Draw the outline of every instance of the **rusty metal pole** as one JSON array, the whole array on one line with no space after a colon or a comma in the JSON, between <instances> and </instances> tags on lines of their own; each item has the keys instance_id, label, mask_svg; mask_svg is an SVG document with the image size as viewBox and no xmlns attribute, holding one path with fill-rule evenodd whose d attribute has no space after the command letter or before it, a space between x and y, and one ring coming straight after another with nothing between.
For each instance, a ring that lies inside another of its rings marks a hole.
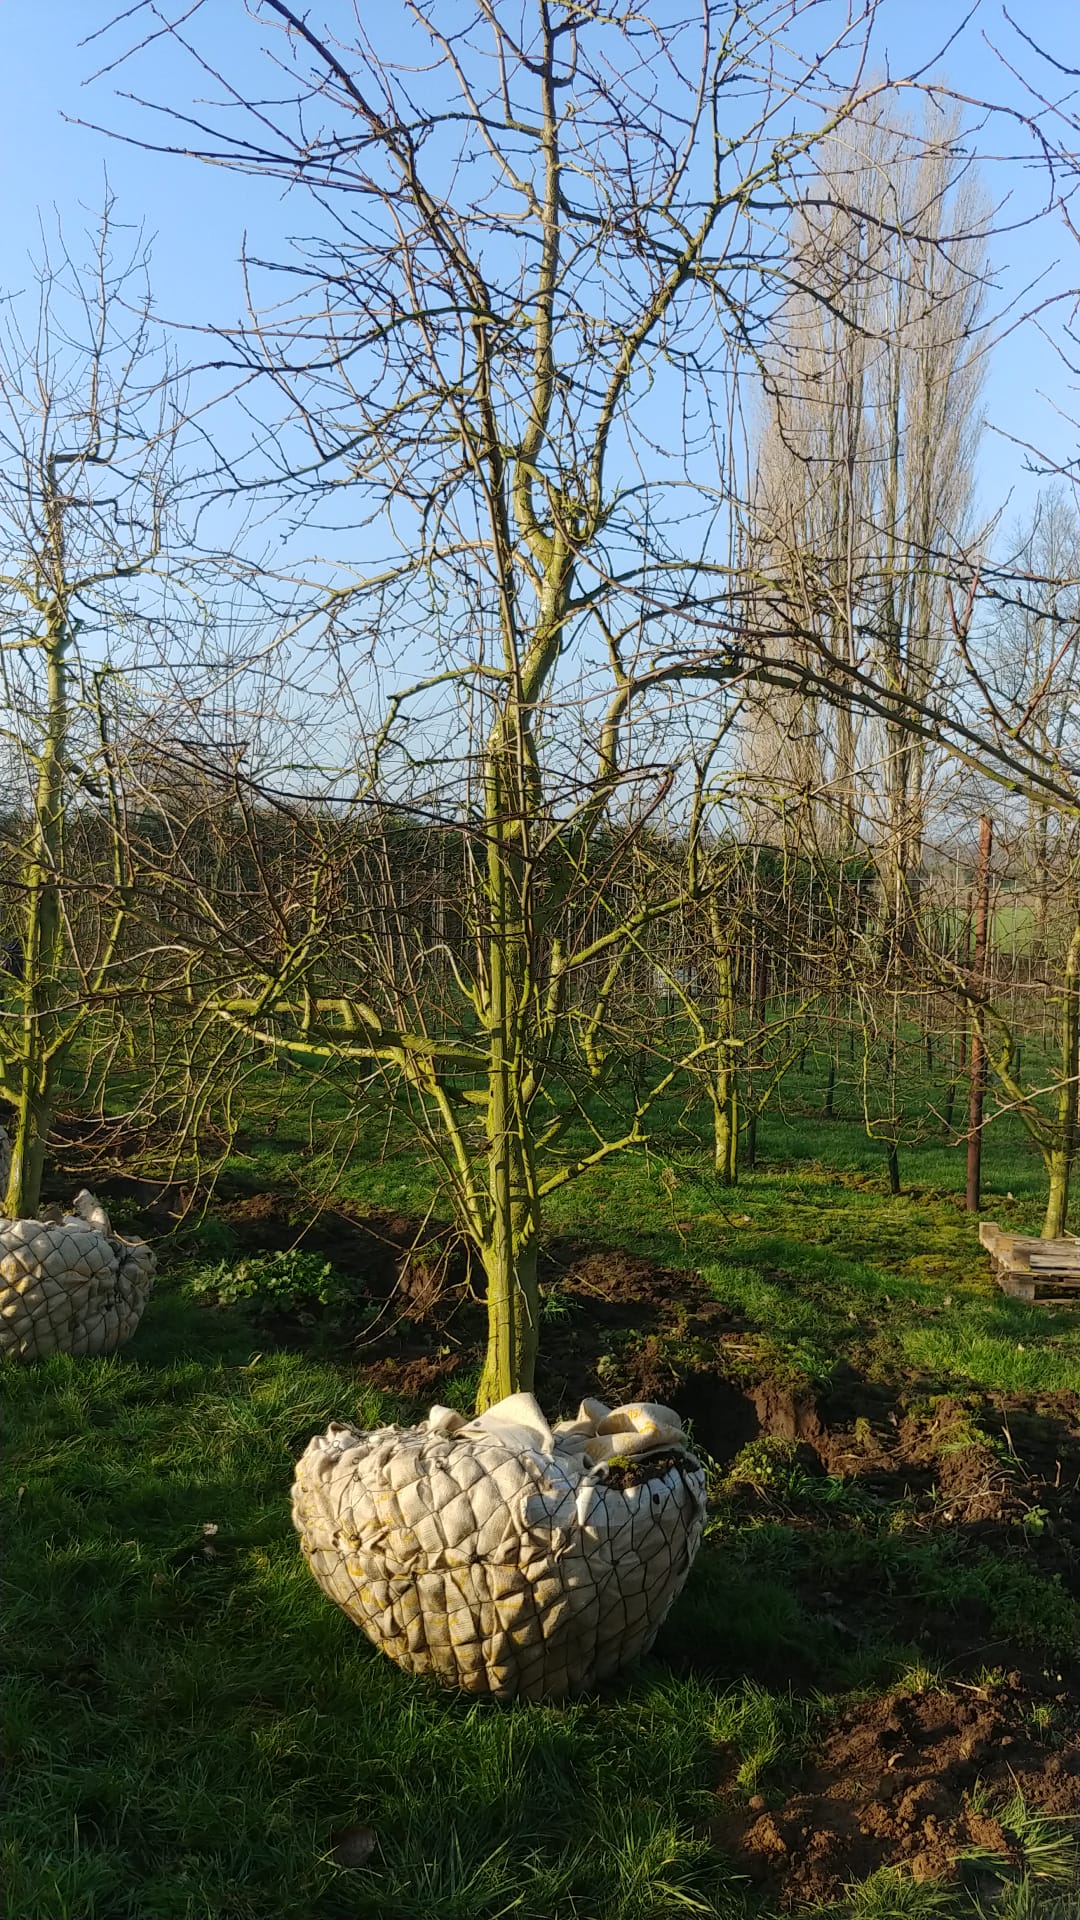
<instances>
[{"instance_id":1,"label":"rusty metal pole","mask_svg":"<svg viewBox=\"0 0 1080 1920\"><path fill-rule=\"evenodd\" d=\"M982 1129L986 1073L985 1049L978 1023L973 1019L970 1048L970 1081L967 1156L966 1210L978 1213L980 1205ZM983 987L985 979L989 912L990 863L992 847L992 820L984 815L980 820L978 863L976 889L975 945L972 984L977 991Z\"/></svg>"}]
</instances>

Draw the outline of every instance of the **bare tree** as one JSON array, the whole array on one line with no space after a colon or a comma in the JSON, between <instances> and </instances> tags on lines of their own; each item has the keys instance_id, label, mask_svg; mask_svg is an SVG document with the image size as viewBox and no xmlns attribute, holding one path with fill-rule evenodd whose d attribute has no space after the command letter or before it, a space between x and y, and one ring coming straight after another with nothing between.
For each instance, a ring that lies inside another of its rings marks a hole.
<instances>
[{"instance_id":1,"label":"bare tree","mask_svg":"<svg viewBox=\"0 0 1080 1920\"><path fill-rule=\"evenodd\" d=\"M997 689L1021 722L1023 731L1044 754L1056 759L1075 754L1077 743L1077 698L1080 693L1080 516L1070 492L1060 482L1040 492L1029 521L1011 536L1005 566L1013 582L1013 592L999 604L988 641L989 665ZM1035 933L1045 947L1051 894L1060 878L1061 827L1059 813L1035 794L1026 799L1028 845L1025 857L1034 887Z\"/></svg>"},{"instance_id":2,"label":"bare tree","mask_svg":"<svg viewBox=\"0 0 1080 1920\"><path fill-rule=\"evenodd\" d=\"M387 856L381 898L342 922L343 857L316 858L306 911L280 914L277 952L238 954L254 990L215 1001L220 1016L267 1043L385 1070L412 1102L486 1273L491 1331L481 1400L532 1384L537 1332L536 1251L544 1196L642 1134L646 1111L676 1067L662 1062L631 1111L604 1118L612 995L648 928L676 904L659 896L620 910L619 859L677 787L687 686L729 684L743 671L739 640L699 645L693 619L729 598L728 501L708 494L727 435L730 362L762 339L788 259L780 230L805 189L808 154L852 113L872 6L835 9L831 42L810 0L622 16L535 0L523 9L477 0L453 24L426 2L359 28L347 4L324 9L325 25L279 0L261 0L250 16L271 40L269 86L240 53L220 114L194 108L174 149L308 192L321 221L316 237L267 270L249 261L250 321L231 358L279 407L272 480L300 514L354 527L355 578L332 582L330 629L347 701L379 650L418 666L356 737L352 793L339 777L334 794L384 825L408 802L452 844L461 938L422 937L397 910L402 875ZM204 12L198 83L223 65ZM811 14L818 53L798 54Z\"/></svg>"},{"instance_id":3,"label":"bare tree","mask_svg":"<svg viewBox=\"0 0 1080 1920\"><path fill-rule=\"evenodd\" d=\"M928 102L918 128L889 102L874 102L840 128L822 150L819 174L791 232L790 296L784 308L782 348L772 365L759 456L751 553L786 605L796 660L809 658L820 641L839 668L836 686L817 699L795 690L775 712L761 714L747 739L764 771L781 756L841 848L864 830L879 846L889 922L900 933L912 907L922 846L927 746L906 718L907 705L943 699L942 668L948 635L947 596L956 561L970 541L989 212L959 142L959 120ZM844 677L862 666L900 705L878 723L863 717Z\"/></svg>"},{"instance_id":4,"label":"bare tree","mask_svg":"<svg viewBox=\"0 0 1080 1920\"><path fill-rule=\"evenodd\" d=\"M9 805L0 828L4 888L7 979L0 1022L0 1090L13 1106L13 1153L5 1210L12 1216L33 1215L39 1200L46 1142L62 1073L90 1013L115 1000L128 889L118 817L117 767L112 748L112 675L141 620L138 581L164 562L175 424L151 323L144 248L119 231L109 202L89 267L77 268L60 239L36 271L34 292L9 306L0 343L0 670L3 674L1 727L9 778Z\"/></svg>"}]
</instances>

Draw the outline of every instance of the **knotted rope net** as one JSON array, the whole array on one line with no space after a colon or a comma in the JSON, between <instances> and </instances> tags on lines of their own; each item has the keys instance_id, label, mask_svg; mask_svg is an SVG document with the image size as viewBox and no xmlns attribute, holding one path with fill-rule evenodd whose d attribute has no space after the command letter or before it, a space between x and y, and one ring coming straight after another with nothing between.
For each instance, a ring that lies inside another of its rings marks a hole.
<instances>
[{"instance_id":1,"label":"knotted rope net","mask_svg":"<svg viewBox=\"0 0 1080 1920\"><path fill-rule=\"evenodd\" d=\"M315 1579L369 1638L402 1667L478 1694L534 1700L560 1698L603 1680L646 1651L685 1580L701 1539L705 1512L705 1476L674 1411L640 1402L612 1410L595 1400L584 1401L576 1419L549 1426L533 1396L519 1393L474 1420L437 1406L420 1426L360 1432L337 1422L312 1441L296 1465L292 1516Z\"/></svg>"},{"instance_id":2,"label":"knotted rope net","mask_svg":"<svg viewBox=\"0 0 1080 1920\"><path fill-rule=\"evenodd\" d=\"M0 1356L28 1361L60 1351L79 1356L110 1353L130 1338L138 1324L153 1283L156 1261L151 1248L141 1240L130 1241L113 1234L105 1209L84 1189L77 1195L73 1211L59 1219L0 1219Z\"/></svg>"}]
</instances>

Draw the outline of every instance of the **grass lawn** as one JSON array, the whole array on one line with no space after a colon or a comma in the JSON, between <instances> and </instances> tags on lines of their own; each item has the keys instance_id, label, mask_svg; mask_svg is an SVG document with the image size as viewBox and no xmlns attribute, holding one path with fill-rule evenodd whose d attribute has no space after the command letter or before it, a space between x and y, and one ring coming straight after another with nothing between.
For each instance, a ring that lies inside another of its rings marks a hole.
<instances>
[{"instance_id":1,"label":"grass lawn","mask_svg":"<svg viewBox=\"0 0 1080 1920\"><path fill-rule=\"evenodd\" d=\"M54 1361L3 1375L4 1692L1 1748L6 1781L0 1874L12 1920L632 1920L773 1914L782 1906L860 1920L940 1914L962 1920L1075 1920L1080 1899L1071 1838L1080 1789L1073 1763L1080 1733L1080 1317L1017 1305L994 1291L959 1194L959 1152L925 1143L905 1154L906 1195L887 1197L881 1151L851 1116L828 1123L778 1110L762 1127L762 1170L725 1193L676 1116L654 1152L619 1161L561 1194L553 1211L545 1331L548 1393L621 1392L663 1383L710 1452L711 1517L701 1557L650 1659L599 1697L547 1708L475 1705L396 1671L322 1595L302 1563L287 1511L292 1458L333 1417L370 1425L421 1411L406 1364L410 1354L445 1376L437 1396L467 1399L477 1362L467 1302L366 1346L349 1329L265 1321L208 1303L195 1284L208 1264L238 1257L237 1227L210 1221L174 1247L131 1348L108 1361ZM330 1146L297 1123L282 1089L282 1125L247 1144L231 1171L247 1188L286 1183L302 1222L295 1168L326 1197ZM405 1146L358 1153L333 1186L340 1203L424 1214L429 1176ZM1038 1222L1041 1169L1014 1133L988 1138L986 1212L1012 1224ZM855 1834L850 1782L878 1771L884 1784ZM365 1864L339 1864L355 1827L375 1836Z\"/></svg>"}]
</instances>

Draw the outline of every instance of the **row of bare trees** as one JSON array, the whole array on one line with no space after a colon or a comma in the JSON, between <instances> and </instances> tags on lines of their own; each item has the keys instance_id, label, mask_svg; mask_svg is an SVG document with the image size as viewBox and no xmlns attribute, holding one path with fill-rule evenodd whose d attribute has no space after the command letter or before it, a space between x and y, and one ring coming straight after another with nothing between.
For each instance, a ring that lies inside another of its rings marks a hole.
<instances>
[{"instance_id":1,"label":"row of bare trees","mask_svg":"<svg viewBox=\"0 0 1080 1920\"><path fill-rule=\"evenodd\" d=\"M977 532L972 523L991 216L961 144L958 115L928 102L919 132L879 100L826 143L812 194L800 209L790 237L792 286L769 371L747 545L777 623L798 661L823 655L838 663L837 687L759 700L744 738L749 771L770 773L782 760L785 780L842 852L870 839L879 850L887 895L900 918L917 884L924 827L927 743L906 724L906 705L940 695L948 636L947 599ZM847 674L862 667L900 700L900 706L877 721L842 691Z\"/></svg>"}]
</instances>

